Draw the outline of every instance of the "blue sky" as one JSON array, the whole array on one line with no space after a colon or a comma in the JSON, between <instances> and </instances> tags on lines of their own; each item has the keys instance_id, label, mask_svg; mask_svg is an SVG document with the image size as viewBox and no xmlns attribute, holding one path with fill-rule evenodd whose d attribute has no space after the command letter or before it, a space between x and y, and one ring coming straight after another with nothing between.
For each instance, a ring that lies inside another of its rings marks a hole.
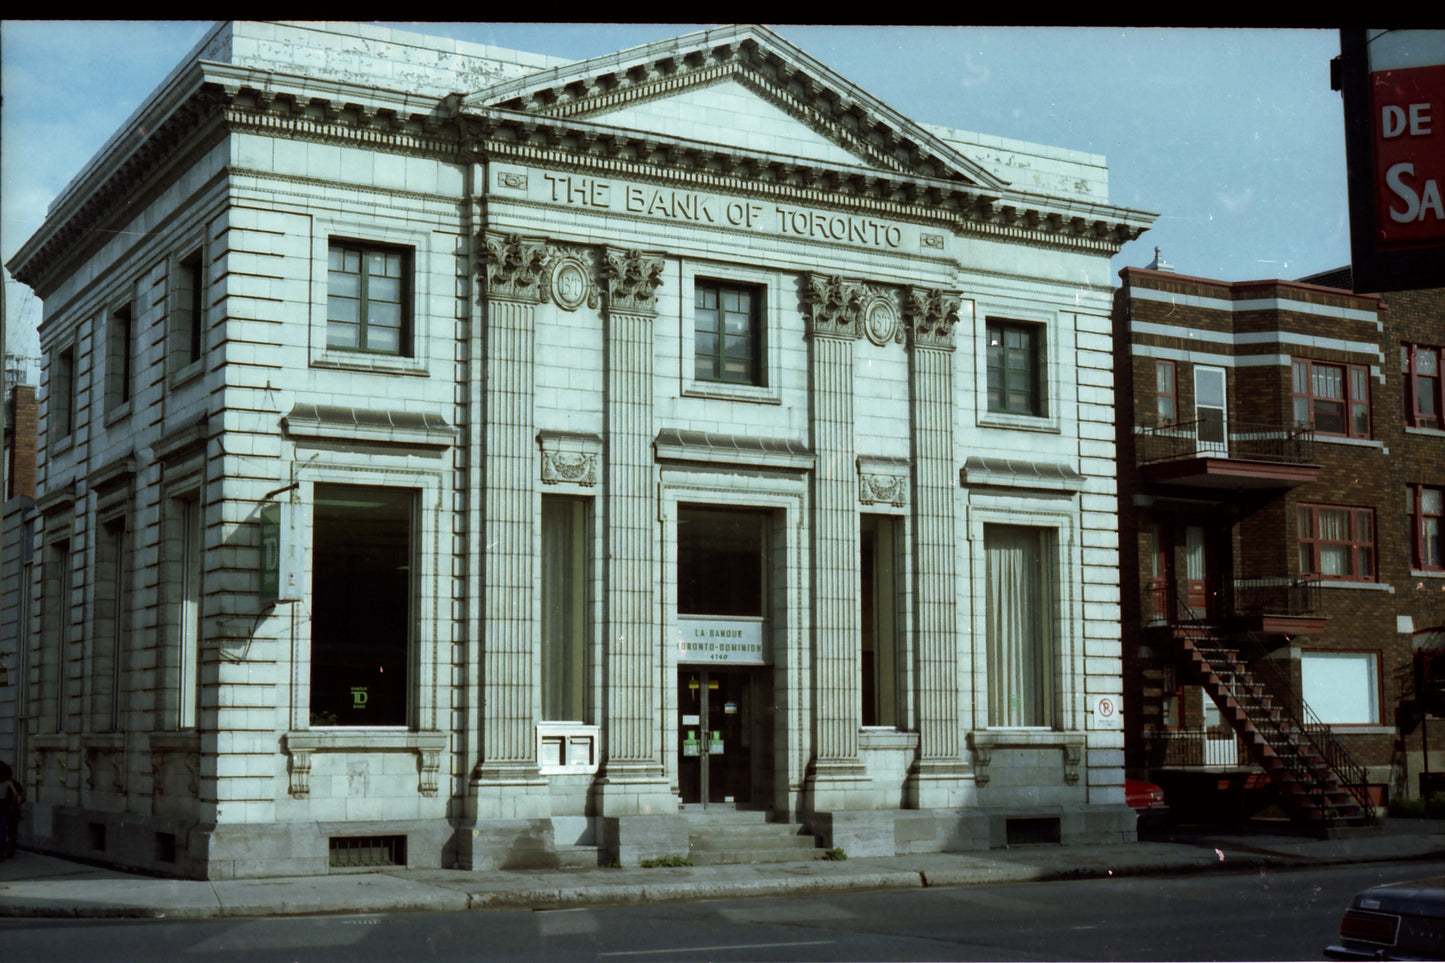
<instances>
[{"instance_id":1,"label":"blue sky","mask_svg":"<svg viewBox=\"0 0 1445 963\"><path fill-rule=\"evenodd\" d=\"M915 120L1106 155L1112 203L1159 214L1154 227L1122 250L1111 268L1148 264L1156 244L1178 272L1230 280L1272 277L1294 278L1349 263L1348 216L1341 102L1329 86L1329 60L1340 51L1337 30L877 27L779 24L772 29L846 78ZM0 77L5 105L0 117L0 255L7 261L42 222L46 206L200 39L210 25L199 22L77 22L5 21L0 29ZM686 33L693 25L424 23L404 26L420 32L580 59ZM40 304L6 274L9 350L33 355Z\"/></svg>"}]
</instances>

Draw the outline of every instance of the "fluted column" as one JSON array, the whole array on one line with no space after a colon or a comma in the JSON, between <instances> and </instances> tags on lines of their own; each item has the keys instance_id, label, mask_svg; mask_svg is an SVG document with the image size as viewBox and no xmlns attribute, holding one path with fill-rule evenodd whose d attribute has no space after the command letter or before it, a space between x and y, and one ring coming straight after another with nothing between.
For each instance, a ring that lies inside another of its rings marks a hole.
<instances>
[{"instance_id":1,"label":"fluted column","mask_svg":"<svg viewBox=\"0 0 1445 963\"><path fill-rule=\"evenodd\" d=\"M664 264L662 255L607 249L602 267L606 286L606 489L603 515L606 535L604 664L606 757L594 790L604 816L627 816L676 806L666 784L660 752L661 644L657 609L657 502L653 452L653 325L657 313L656 294Z\"/></svg>"},{"instance_id":2,"label":"fluted column","mask_svg":"<svg viewBox=\"0 0 1445 963\"><path fill-rule=\"evenodd\" d=\"M953 453L952 370L954 341L960 298L938 291L910 287L905 300L913 448L914 512L918 724L920 739L919 755L905 785L908 804L920 809L961 805L964 767L960 754L961 742L957 672L961 645L957 634L955 493L957 476Z\"/></svg>"},{"instance_id":3,"label":"fluted column","mask_svg":"<svg viewBox=\"0 0 1445 963\"><path fill-rule=\"evenodd\" d=\"M544 240L513 235L486 235L483 239L486 362L484 481L482 557L484 593L481 649L483 702L481 759L473 777L479 784L478 815L501 817L544 815L550 810L546 792L526 792L525 786L543 784L537 770L534 710L534 632L535 554L533 546L535 453L533 350L535 319L546 252Z\"/></svg>"},{"instance_id":4,"label":"fluted column","mask_svg":"<svg viewBox=\"0 0 1445 963\"><path fill-rule=\"evenodd\" d=\"M805 289L810 367L811 441L818 458L812 481L812 534L814 755L807 786L810 807L819 813L849 808L845 793L858 787L865 775L859 756L858 735L861 722L860 678L859 537L853 412L854 342L858 338L864 289L860 283L812 274Z\"/></svg>"}]
</instances>

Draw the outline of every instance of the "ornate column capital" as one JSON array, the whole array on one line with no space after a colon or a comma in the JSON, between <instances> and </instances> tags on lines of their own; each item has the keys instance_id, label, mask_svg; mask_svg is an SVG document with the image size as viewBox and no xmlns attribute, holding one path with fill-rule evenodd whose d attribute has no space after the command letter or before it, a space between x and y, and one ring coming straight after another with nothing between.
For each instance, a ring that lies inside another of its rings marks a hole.
<instances>
[{"instance_id":1,"label":"ornate column capital","mask_svg":"<svg viewBox=\"0 0 1445 963\"><path fill-rule=\"evenodd\" d=\"M864 305L868 291L863 283L838 277L812 273L805 275L803 297L809 336L827 336L853 340L858 337Z\"/></svg>"},{"instance_id":2,"label":"ornate column capital","mask_svg":"<svg viewBox=\"0 0 1445 963\"><path fill-rule=\"evenodd\" d=\"M483 235L481 253L483 289L487 297L502 298L536 304L541 301L543 272L547 259L547 244L541 238L525 238L515 234L487 234Z\"/></svg>"},{"instance_id":3,"label":"ornate column capital","mask_svg":"<svg viewBox=\"0 0 1445 963\"><path fill-rule=\"evenodd\" d=\"M950 350L954 349L954 328L958 321L961 302L961 295L934 289L908 287L905 302L907 307L909 343L910 347L926 347Z\"/></svg>"},{"instance_id":4,"label":"ornate column capital","mask_svg":"<svg viewBox=\"0 0 1445 963\"><path fill-rule=\"evenodd\" d=\"M664 260L661 254L611 248L605 248L602 271L607 287L607 314L621 313L642 317L657 317L656 292L661 283Z\"/></svg>"}]
</instances>

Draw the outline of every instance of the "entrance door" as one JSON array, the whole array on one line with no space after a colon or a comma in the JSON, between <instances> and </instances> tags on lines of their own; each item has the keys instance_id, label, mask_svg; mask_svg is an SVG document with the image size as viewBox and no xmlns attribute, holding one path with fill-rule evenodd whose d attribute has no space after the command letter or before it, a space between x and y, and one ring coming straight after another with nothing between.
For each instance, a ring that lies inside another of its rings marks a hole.
<instances>
[{"instance_id":1,"label":"entrance door","mask_svg":"<svg viewBox=\"0 0 1445 963\"><path fill-rule=\"evenodd\" d=\"M1187 604L1196 616L1204 616L1210 614L1210 562L1206 529L1198 525L1188 525L1186 529L1186 582Z\"/></svg>"},{"instance_id":2,"label":"entrance door","mask_svg":"<svg viewBox=\"0 0 1445 963\"><path fill-rule=\"evenodd\" d=\"M683 803L707 807L744 806L753 802L752 745L753 680L750 671L683 666L679 668L679 788Z\"/></svg>"},{"instance_id":3,"label":"entrance door","mask_svg":"<svg viewBox=\"0 0 1445 963\"><path fill-rule=\"evenodd\" d=\"M1151 527L1151 538L1148 587L1151 606L1150 618L1154 621L1169 620L1177 615L1174 603L1173 573L1174 569L1172 556L1174 548L1171 531L1163 524L1155 523Z\"/></svg>"}]
</instances>

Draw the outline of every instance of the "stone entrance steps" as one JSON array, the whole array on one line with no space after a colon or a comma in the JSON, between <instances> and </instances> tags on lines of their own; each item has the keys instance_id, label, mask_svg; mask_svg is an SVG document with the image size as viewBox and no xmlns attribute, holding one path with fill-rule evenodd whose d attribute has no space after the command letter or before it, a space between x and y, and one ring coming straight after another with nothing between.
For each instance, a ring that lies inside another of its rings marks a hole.
<instances>
[{"instance_id":1,"label":"stone entrance steps","mask_svg":"<svg viewBox=\"0 0 1445 963\"><path fill-rule=\"evenodd\" d=\"M746 864L751 863L809 861L819 857L819 840L805 832L801 824L769 821L769 813L761 811L739 810L705 811L683 811L689 825L689 855L694 865Z\"/></svg>"}]
</instances>

